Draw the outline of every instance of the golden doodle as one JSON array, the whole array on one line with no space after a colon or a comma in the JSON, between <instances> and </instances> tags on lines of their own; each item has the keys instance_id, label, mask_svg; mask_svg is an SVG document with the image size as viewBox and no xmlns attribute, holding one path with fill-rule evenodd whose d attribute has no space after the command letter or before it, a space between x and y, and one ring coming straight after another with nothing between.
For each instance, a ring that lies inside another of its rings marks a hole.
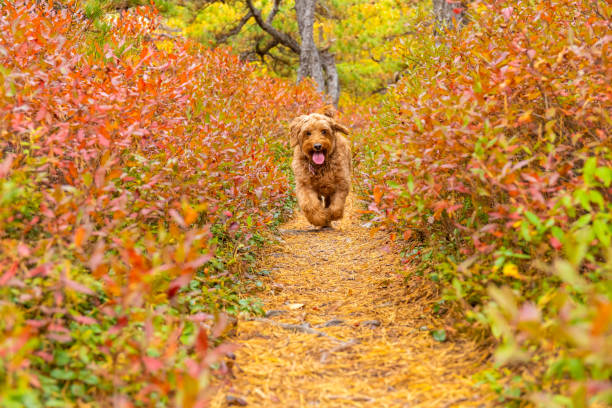
<instances>
[{"instance_id":1,"label":"golden doodle","mask_svg":"<svg viewBox=\"0 0 612 408\"><path fill-rule=\"evenodd\" d=\"M310 223L318 227L330 227L332 221L342 219L346 199L350 190L352 169L351 162L351 149L348 140L339 133L349 134L349 130L334 119L333 109L326 108L323 113L315 113L300 116L294 119L290 126L290 144L294 149L292 167L296 181L296 193L299 206Z\"/></svg>"}]
</instances>

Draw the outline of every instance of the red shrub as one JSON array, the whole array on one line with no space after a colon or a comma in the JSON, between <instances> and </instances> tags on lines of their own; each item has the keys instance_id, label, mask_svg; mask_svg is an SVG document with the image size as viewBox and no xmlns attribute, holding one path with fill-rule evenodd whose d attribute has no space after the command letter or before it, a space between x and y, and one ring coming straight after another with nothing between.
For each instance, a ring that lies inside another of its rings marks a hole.
<instances>
[{"instance_id":1,"label":"red shrub","mask_svg":"<svg viewBox=\"0 0 612 408\"><path fill-rule=\"evenodd\" d=\"M279 80L262 77L225 50L208 51L183 39L162 40L155 31L159 19L150 9L140 8L92 26L80 13L65 6L13 0L0 5L0 200L0 401L17 400L29 406L62 399L92 400L102 405L132 401L197 406L205 401L211 365L232 348L228 345L212 346L222 331L225 319L208 314L235 301L224 297L223 280L217 275L241 271L242 256L257 244L254 234L277 221L289 198L288 181L284 173L284 127L288 119L319 104L319 98L307 84L298 88Z\"/></svg>"},{"instance_id":2,"label":"red shrub","mask_svg":"<svg viewBox=\"0 0 612 408\"><path fill-rule=\"evenodd\" d=\"M382 116L383 127L370 140L371 147L380 144L368 167L372 217L407 238L419 236L435 251L426 253L435 269L431 279L449 282L448 298L461 300L470 321L491 324L495 335L505 338L505 357L518 355L512 347L531 338L542 346L548 338L552 348L562 342L574 343L579 329L566 322L557 326L560 304L551 301L561 281L541 266L562 255L590 282L603 282L597 289L581 290L578 299L585 299L587 293L600 293L598 300L588 298L590 319L611 305L609 265L612 230L612 157L610 139L612 128L612 65L610 58L612 8L606 2L557 0L541 2L470 2L471 23L458 33L446 33L448 44L419 52L428 58L417 61L389 99L390 108ZM523 331L520 313L508 312L513 329L503 330L492 314L483 314L481 306L493 292L496 303L503 306L503 296L486 289L492 284L507 284L517 291L517 300L540 300L549 326L536 334L512 339L509 333ZM572 344L566 356L575 357L592 378L604 377L611 367L596 344L611 335L610 319L604 315L597 318L609 325L586 343ZM572 280L567 269L554 271L567 283ZM428 262L415 251L410 258ZM574 333L565 337L558 334L565 329Z\"/></svg>"}]
</instances>

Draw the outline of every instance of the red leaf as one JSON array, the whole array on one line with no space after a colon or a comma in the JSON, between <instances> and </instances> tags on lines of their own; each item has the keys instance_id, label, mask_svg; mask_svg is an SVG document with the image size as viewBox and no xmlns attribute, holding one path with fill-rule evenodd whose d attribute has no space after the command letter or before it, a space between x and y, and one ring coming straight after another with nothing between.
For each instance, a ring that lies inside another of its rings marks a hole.
<instances>
[{"instance_id":1,"label":"red leaf","mask_svg":"<svg viewBox=\"0 0 612 408\"><path fill-rule=\"evenodd\" d=\"M512 15L513 11L513 7L508 7L503 9L502 8L501 12L505 19L508 20L509 20Z\"/></svg>"},{"instance_id":2,"label":"red leaf","mask_svg":"<svg viewBox=\"0 0 612 408\"><path fill-rule=\"evenodd\" d=\"M147 371L152 373L158 371L162 368L163 368L163 363L159 360L155 358L147 356L142 356L142 360Z\"/></svg>"},{"instance_id":3,"label":"red leaf","mask_svg":"<svg viewBox=\"0 0 612 408\"><path fill-rule=\"evenodd\" d=\"M94 295L95 293L94 291L87 287L77 282L71 280L67 278L64 279L64 284L69 288L77 292L89 295Z\"/></svg>"},{"instance_id":4,"label":"red leaf","mask_svg":"<svg viewBox=\"0 0 612 408\"><path fill-rule=\"evenodd\" d=\"M169 288L167 292L168 299L172 299L178 292L181 288L185 286L190 282L192 278L191 274L185 274L174 280L169 284Z\"/></svg>"},{"instance_id":5,"label":"red leaf","mask_svg":"<svg viewBox=\"0 0 612 408\"><path fill-rule=\"evenodd\" d=\"M97 322L97 320L91 317L76 315L72 315L72 318L79 323L89 325L98 323Z\"/></svg>"},{"instance_id":6,"label":"red leaf","mask_svg":"<svg viewBox=\"0 0 612 408\"><path fill-rule=\"evenodd\" d=\"M18 262L14 261L9 270L4 273L0 279L0 286L4 286L5 284L9 282L10 279L16 275L17 271Z\"/></svg>"},{"instance_id":7,"label":"red leaf","mask_svg":"<svg viewBox=\"0 0 612 408\"><path fill-rule=\"evenodd\" d=\"M551 236L549 240L549 241L551 245L555 250L559 250L562 248L562 244L556 237L552 236Z\"/></svg>"},{"instance_id":8,"label":"red leaf","mask_svg":"<svg viewBox=\"0 0 612 408\"><path fill-rule=\"evenodd\" d=\"M207 254L185 264L186 267L193 268L195 269L203 265L212 259L214 257L210 254Z\"/></svg>"},{"instance_id":9,"label":"red leaf","mask_svg":"<svg viewBox=\"0 0 612 408\"><path fill-rule=\"evenodd\" d=\"M201 328L198 334L196 339L195 348L198 353L202 355L205 355L208 349L208 335L205 329Z\"/></svg>"},{"instance_id":10,"label":"red leaf","mask_svg":"<svg viewBox=\"0 0 612 408\"><path fill-rule=\"evenodd\" d=\"M210 314L200 312L195 314L188 317L189 320L195 322L199 322L211 320L215 317L214 316Z\"/></svg>"},{"instance_id":11,"label":"red leaf","mask_svg":"<svg viewBox=\"0 0 612 408\"><path fill-rule=\"evenodd\" d=\"M20 256L22 257L26 257L30 256L31 252L28 246L25 244L21 242L20 242L17 247L17 251Z\"/></svg>"}]
</instances>

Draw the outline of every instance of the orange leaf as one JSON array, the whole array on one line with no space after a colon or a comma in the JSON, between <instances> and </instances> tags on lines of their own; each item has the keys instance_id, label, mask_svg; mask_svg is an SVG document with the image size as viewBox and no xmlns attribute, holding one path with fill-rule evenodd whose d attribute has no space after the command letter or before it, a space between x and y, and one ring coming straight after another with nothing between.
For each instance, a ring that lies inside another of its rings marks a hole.
<instances>
[{"instance_id":1,"label":"orange leaf","mask_svg":"<svg viewBox=\"0 0 612 408\"><path fill-rule=\"evenodd\" d=\"M74 238L74 243L77 248L80 248L82 244L86 234L86 230L82 227L78 227L75 231Z\"/></svg>"}]
</instances>

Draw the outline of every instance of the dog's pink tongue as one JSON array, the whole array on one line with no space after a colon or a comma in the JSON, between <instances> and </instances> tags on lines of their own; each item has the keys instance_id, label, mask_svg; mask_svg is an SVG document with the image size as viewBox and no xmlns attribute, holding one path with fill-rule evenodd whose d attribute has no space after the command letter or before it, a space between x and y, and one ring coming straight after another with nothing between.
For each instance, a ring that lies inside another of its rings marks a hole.
<instances>
[{"instance_id":1,"label":"dog's pink tongue","mask_svg":"<svg viewBox=\"0 0 612 408\"><path fill-rule=\"evenodd\" d=\"M314 163L318 165L319 165L323 164L325 160L325 156L324 153L318 152L317 152L313 154L312 158Z\"/></svg>"}]
</instances>

